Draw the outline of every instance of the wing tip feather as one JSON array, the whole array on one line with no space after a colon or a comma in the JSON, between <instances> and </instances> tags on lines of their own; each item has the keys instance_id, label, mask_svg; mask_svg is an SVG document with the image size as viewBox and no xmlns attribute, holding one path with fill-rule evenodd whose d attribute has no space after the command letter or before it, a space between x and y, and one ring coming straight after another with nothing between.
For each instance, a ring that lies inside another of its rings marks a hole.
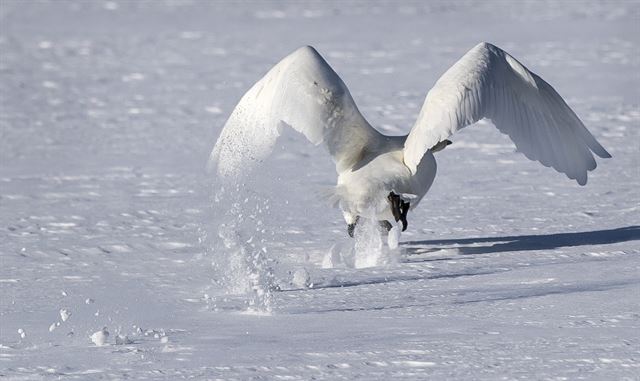
<instances>
[{"instance_id":1,"label":"wing tip feather","mask_svg":"<svg viewBox=\"0 0 640 381\"><path fill-rule=\"evenodd\" d=\"M595 151L596 155L603 159L607 159L612 158L612 155L607 151L603 148L602 147L602 151Z\"/></svg>"},{"instance_id":2,"label":"wing tip feather","mask_svg":"<svg viewBox=\"0 0 640 381\"><path fill-rule=\"evenodd\" d=\"M588 179L586 175L584 177L580 177L576 179L577 183L581 186L585 186L587 183L587 181Z\"/></svg>"}]
</instances>

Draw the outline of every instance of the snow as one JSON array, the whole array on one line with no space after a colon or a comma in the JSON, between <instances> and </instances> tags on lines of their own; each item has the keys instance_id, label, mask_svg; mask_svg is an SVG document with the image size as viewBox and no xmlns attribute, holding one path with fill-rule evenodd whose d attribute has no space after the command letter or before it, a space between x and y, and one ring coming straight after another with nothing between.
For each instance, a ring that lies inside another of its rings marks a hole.
<instances>
[{"instance_id":1,"label":"snow","mask_svg":"<svg viewBox=\"0 0 640 381\"><path fill-rule=\"evenodd\" d=\"M108 344L109 332L107 331L107 327L104 327L100 330L95 332L90 336L91 342L92 342L97 346L103 346ZM119 338L117 335L116 340L116 344L119 344L118 339Z\"/></svg>"},{"instance_id":2,"label":"snow","mask_svg":"<svg viewBox=\"0 0 640 381\"><path fill-rule=\"evenodd\" d=\"M0 375L11 380L72 379L498 379L636 379L640 366L639 256L640 154L637 1L515 2L265 2L253 3L147 1L37 2L3 1L0 11ZM488 124L463 130L438 157L439 173L426 199L408 215L409 227L400 237L394 263L358 269L341 213L322 201L322 190L335 184L335 168L329 156L297 134L284 132L254 181L223 193L203 167L221 128L240 96L283 56L307 43L316 47L346 83L365 118L386 133L407 133L430 86L455 60L480 41L489 41L507 50L556 88L614 158L601 161L584 188L514 152L513 144ZM307 273L309 287L296 287L290 283L299 268ZM239 208L226 208L229 193Z\"/></svg>"},{"instance_id":3,"label":"snow","mask_svg":"<svg viewBox=\"0 0 640 381\"><path fill-rule=\"evenodd\" d=\"M293 274L292 280L291 282L294 287L301 288L306 288L312 285L310 276L307 270L303 268L301 268L296 270Z\"/></svg>"}]
</instances>

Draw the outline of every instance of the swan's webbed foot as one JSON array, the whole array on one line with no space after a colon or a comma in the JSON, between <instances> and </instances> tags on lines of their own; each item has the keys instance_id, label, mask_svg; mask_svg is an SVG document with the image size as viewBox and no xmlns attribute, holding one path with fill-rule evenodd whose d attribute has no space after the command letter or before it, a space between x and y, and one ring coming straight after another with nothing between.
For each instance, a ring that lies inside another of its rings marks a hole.
<instances>
[{"instance_id":1,"label":"swan's webbed foot","mask_svg":"<svg viewBox=\"0 0 640 381\"><path fill-rule=\"evenodd\" d=\"M393 215L396 222L401 221L402 223L402 230L403 232L407 229L408 223L406 218L410 205L410 203L402 200L399 195L397 195L392 192L390 192L387 198L390 205L391 211Z\"/></svg>"}]
</instances>

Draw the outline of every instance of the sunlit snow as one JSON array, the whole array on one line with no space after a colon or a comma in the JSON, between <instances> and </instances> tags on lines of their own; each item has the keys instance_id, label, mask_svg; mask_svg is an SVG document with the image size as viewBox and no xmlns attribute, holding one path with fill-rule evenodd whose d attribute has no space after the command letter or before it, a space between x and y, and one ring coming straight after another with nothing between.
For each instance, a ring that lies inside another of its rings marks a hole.
<instances>
[{"instance_id":1,"label":"sunlit snow","mask_svg":"<svg viewBox=\"0 0 640 381\"><path fill-rule=\"evenodd\" d=\"M640 78L638 1L394 1L390 2L50 1L1 1L0 6L0 376L10 380L189 379L369 379L571 379L635 379L640 367L639 254ZM456 133L453 145L438 154L438 179L417 209L411 211L409 228L394 243L395 235L357 242L348 237L342 214L327 199L327 190L335 185L335 167L327 153L296 132L285 130L255 175L245 182L223 184L204 169L211 149L239 98L280 59L300 46L314 45L345 81L366 120L386 134L406 134L415 121L427 91L452 63L480 41L491 41L512 54L553 85L613 158L599 161L585 188L515 152L513 143L488 123Z\"/></svg>"}]
</instances>

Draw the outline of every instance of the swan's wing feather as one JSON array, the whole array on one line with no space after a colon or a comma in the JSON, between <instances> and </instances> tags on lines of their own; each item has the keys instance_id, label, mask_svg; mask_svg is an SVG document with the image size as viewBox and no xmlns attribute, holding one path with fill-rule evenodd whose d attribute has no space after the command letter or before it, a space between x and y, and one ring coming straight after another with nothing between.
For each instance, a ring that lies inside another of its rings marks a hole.
<instances>
[{"instance_id":1,"label":"swan's wing feather","mask_svg":"<svg viewBox=\"0 0 640 381\"><path fill-rule=\"evenodd\" d=\"M358 161L367 145L377 138L378 134L361 115L344 83L313 47L306 46L297 50L278 63L243 96L227 121L211 153L209 167L216 169L220 176L236 176L250 172L251 168L270 154L283 126L288 126L303 134L309 141L316 145L324 143L335 161L338 172L350 168Z\"/></svg>"},{"instance_id":2,"label":"swan's wing feather","mask_svg":"<svg viewBox=\"0 0 640 381\"><path fill-rule=\"evenodd\" d=\"M587 172L594 169L596 165L592 152L603 158L610 157L609 153L600 145L556 91L545 81L498 47L487 43L481 43L468 52L443 75L429 92L416 122L405 143L404 162L414 173L425 152L457 131L484 118L491 119L494 125L513 140L518 150L530 159L551 167L584 185L587 180Z\"/></svg>"}]
</instances>

